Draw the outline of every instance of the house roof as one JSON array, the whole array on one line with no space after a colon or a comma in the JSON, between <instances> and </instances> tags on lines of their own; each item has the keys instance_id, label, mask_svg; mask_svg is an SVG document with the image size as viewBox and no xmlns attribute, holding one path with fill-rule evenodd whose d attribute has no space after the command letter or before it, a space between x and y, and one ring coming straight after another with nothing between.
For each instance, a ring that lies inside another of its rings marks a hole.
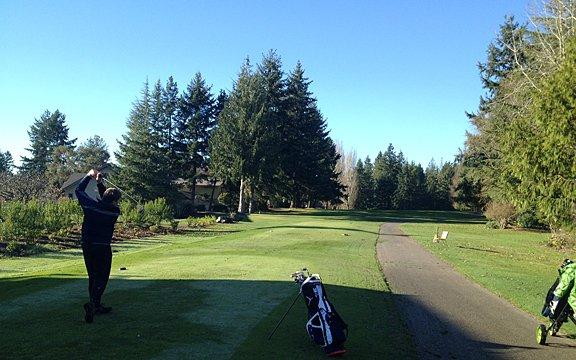
<instances>
[{"instance_id":1,"label":"house roof","mask_svg":"<svg viewBox=\"0 0 576 360\"><path fill-rule=\"evenodd\" d=\"M74 185L82 179L86 174L87 173L72 173L66 181L61 187L60 189L61 191L71 186L72 185ZM112 168L110 164L105 164L100 170L100 172L105 173L109 173L112 169Z\"/></svg>"},{"instance_id":2,"label":"house roof","mask_svg":"<svg viewBox=\"0 0 576 360\"><path fill-rule=\"evenodd\" d=\"M78 182L87 174L83 173L73 173L68 179L62 186L60 190L64 190L69 187L76 184Z\"/></svg>"}]
</instances>

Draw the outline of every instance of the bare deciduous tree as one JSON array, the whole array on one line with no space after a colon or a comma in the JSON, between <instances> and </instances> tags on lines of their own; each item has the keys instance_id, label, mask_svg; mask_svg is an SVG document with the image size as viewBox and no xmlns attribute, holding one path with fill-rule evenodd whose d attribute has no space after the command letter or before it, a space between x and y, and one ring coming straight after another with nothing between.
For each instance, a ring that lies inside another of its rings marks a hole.
<instances>
[{"instance_id":1,"label":"bare deciduous tree","mask_svg":"<svg viewBox=\"0 0 576 360\"><path fill-rule=\"evenodd\" d=\"M349 209L354 209L358 195L358 184L356 171L357 155L355 149L347 152L344 149L342 142L336 142L336 150L341 155L336 165L335 172L339 174L338 181L346 187L342 200L342 204L339 205L340 208Z\"/></svg>"}]
</instances>

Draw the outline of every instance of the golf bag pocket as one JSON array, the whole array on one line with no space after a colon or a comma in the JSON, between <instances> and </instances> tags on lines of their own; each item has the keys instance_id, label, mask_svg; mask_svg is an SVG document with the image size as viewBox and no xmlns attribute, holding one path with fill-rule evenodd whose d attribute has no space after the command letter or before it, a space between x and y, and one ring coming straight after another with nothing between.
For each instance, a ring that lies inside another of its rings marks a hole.
<instances>
[{"instance_id":1,"label":"golf bag pocket","mask_svg":"<svg viewBox=\"0 0 576 360\"><path fill-rule=\"evenodd\" d=\"M325 346L326 342L324 336L324 330L321 321L319 313L318 312L312 316L308 321L306 325L306 329L309 336L313 342L321 346Z\"/></svg>"}]
</instances>

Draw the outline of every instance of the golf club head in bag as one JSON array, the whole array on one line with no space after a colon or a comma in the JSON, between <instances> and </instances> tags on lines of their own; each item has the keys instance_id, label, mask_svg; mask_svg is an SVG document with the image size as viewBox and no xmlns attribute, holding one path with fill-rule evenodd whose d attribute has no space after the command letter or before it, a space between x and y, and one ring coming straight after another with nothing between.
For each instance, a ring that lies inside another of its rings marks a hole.
<instances>
[{"instance_id":1,"label":"golf club head in bag","mask_svg":"<svg viewBox=\"0 0 576 360\"><path fill-rule=\"evenodd\" d=\"M302 296L308 309L308 313L306 327L307 332L312 341L322 347L326 354L330 356L338 356L344 354L346 351L343 346L348 336L348 326L343 320L327 297L326 292L319 274L310 274L306 268L292 275L296 282L300 284Z\"/></svg>"}]
</instances>

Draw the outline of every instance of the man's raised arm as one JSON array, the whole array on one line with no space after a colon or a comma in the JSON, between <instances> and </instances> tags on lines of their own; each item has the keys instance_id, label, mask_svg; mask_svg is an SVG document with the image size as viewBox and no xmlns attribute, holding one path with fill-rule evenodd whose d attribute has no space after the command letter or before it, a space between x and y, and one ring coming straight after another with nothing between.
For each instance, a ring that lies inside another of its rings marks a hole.
<instances>
[{"instance_id":1,"label":"man's raised arm","mask_svg":"<svg viewBox=\"0 0 576 360\"><path fill-rule=\"evenodd\" d=\"M97 205L97 202L93 199L85 192L86 188L89 183L91 179L96 177L96 171L92 169L82 180L78 186L75 191L76 196L79 202L82 207L89 207Z\"/></svg>"}]
</instances>

